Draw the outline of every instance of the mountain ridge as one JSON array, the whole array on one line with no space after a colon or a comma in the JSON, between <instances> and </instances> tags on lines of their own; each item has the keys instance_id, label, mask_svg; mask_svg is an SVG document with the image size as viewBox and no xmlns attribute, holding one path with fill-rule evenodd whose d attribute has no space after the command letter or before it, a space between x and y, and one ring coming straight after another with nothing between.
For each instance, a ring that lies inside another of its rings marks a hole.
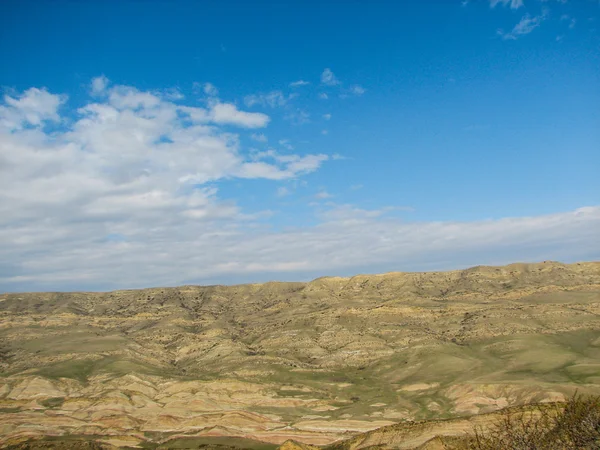
<instances>
[{"instance_id":1,"label":"mountain ridge","mask_svg":"<svg viewBox=\"0 0 600 450\"><path fill-rule=\"evenodd\" d=\"M188 284L164 286L158 286L142 288L126 288L107 290L70 290L30 291L0 292L0 297L4 296L20 294L70 294L92 294L127 292L145 290L172 289L195 288L237 288L246 286L259 287L266 285L307 285L321 281L339 282L340 281L350 281L354 279L374 277L422 275L437 274L449 274L507 268L526 268L544 265L560 267L576 266L599 265L600 261L581 261L570 263L563 263L559 261L548 260L537 262L517 262L504 265L477 265L464 268L445 270L419 271L393 271L378 273L361 273L350 276L330 276L326 275L318 277L308 281L289 281L271 280L263 282L247 283L221 284Z\"/></svg>"}]
</instances>

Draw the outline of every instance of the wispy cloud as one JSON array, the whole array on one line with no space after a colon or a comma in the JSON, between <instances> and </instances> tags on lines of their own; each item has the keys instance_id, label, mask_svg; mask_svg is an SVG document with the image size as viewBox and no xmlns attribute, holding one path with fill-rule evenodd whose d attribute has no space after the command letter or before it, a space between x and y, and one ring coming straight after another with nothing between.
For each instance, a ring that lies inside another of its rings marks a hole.
<instances>
[{"instance_id":1,"label":"wispy cloud","mask_svg":"<svg viewBox=\"0 0 600 450\"><path fill-rule=\"evenodd\" d=\"M528 14L524 15L518 23L514 27L511 31L506 33L502 30L498 30L498 34L505 40L515 40L522 36L526 35L530 33L540 26L540 25L547 17L547 12L544 12L540 15L533 17Z\"/></svg>"},{"instance_id":2,"label":"wispy cloud","mask_svg":"<svg viewBox=\"0 0 600 450\"><path fill-rule=\"evenodd\" d=\"M302 109L298 108L287 113L283 118L288 121L294 125L301 125L306 124L310 122L310 114Z\"/></svg>"},{"instance_id":3,"label":"wispy cloud","mask_svg":"<svg viewBox=\"0 0 600 450\"><path fill-rule=\"evenodd\" d=\"M244 102L246 106L251 107L257 105L264 106L268 106L272 108L285 106L296 94L284 95L280 90L276 90L266 93L262 93L250 95L244 97Z\"/></svg>"},{"instance_id":4,"label":"wispy cloud","mask_svg":"<svg viewBox=\"0 0 600 450\"><path fill-rule=\"evenodd\" d=\"M91 94L94 95L100 95L104 94L109 83L109 81L107 77L103 75L102 75L92 79L90 86L91 88Z\"/></svg>"},{"instance_id":5,"label":"wispy cloud","mask_svg":"<svg viewBox=\"0 0 600 450\"><path fill-rule=\"evenodd\" d=\"M219 91L217 87L213 83L207 82L194 82L192 87L194 94L202 96L206 96L210 101L218 100Z\"/></svg>"},{"instance_id":6,"label":"wispy cloud","mask_svg":"<svg viewBox=\"0 0 600 450\"><path fill-rule=\"evenodd\" d=\"M513 9L517 9L523 6L523 0L490 0L490 7L494 8L495 7L499 4L500 4L504 6L509 6Z\"/></svg>"},{"instance_id":7,"label":"wispy cloud","mask_svg":"<svg viewBox=\"0 0 600 450\"><path fill-rule=\"evenodd\" d=\"M329 114L324 114L323 117L325 120L330 120L332 116L332 115L328 113Z\"/></svg>"},{"instance_id":8,"label":"wispy cloud","mask_svg":"<svg viewBox=\"0 0 600 450\"><path fill-rule=\"evenodd\" d=\"M287 196L291 194L291 191L286 187L278 187L276 191L276 196L280 198Z\"/></svg>"},{"instance_id":9,"label":"wispy cloud","mask_svg":"<svg viewBox=\"0 0 600 450\"><path fill-rule=\"evenodd\" d=\"M315 193L315 198L321 200L333 198L333 195L323 189L324 190L320 190L316 195Z\"/></svg>"},{"instance_id":10,"label":"wispy cloud","mask_svg":"<svg viewBox=\"0 0 600 450\"><path fill-rule=\"evenodd\" d=\"M214 97L218 96L219 90L211 83L208 82L204 84L203 89L204 93L210 97Z\"/></svg>"},{"instance_id":11,"label":"wispy cloud","mask_svg":"<svg viewBox=\"0 0 600 450\"><path fill-rule=\"evenodd\" d=\"M350 87L350 92L355 95L359 95L357 96L363 95L366 91L362 86L358 85L354 85Z\"/></svg>"},{"instance_id":12,"label":"wispy cloud","mask_svg":"<svg viewBox=\"0 0 600 450\"><path fill-rule=\"evenodd\" d=\"M463 128L463 130L468 132L489 130L491 125L487 124L471 124L473 125L468 125Z\"/></svg>"},{"instance_id":13,"label":"wispy cloud","mask_svg":"<svg viewBox=\"0 0 600 450\"><path fill-rule=\"evenodd\" d=\"M339 97L343 99L352 96L359 96L363 95L366 91L362 86L358 85L354 85L347 89L342 89L339 95Z\"/></svg>"},{"instance_id":14,"label":"wispy cloud","mask_svg":"<svg viewBox=\"0 0 600 450\"><path fill-rule=\"evenodd\" d=\"M322 100L327 100L329 97L327 93L323 93L323 92L318 94L318 98Z\"/></svg>"},{"instance_id":15,"label":"wispy cloud","mask_svg":"<svg viewBox=\"0 0 600 450\"><path fill-rule=\"evenodd\" d=\"M249 137L253 140L257 142L266 143L268 140L267 136L265 134L261 133L254 133Z\"/></svg>"},{"instance_id":16,"label":"wispy cloud","mask_svg":"<svg viewBox=\"0 0 600 450\"><path fill-rule=\"evenodd\" d=\"M173 101L181 100L185 98L185 97L180 90L176 87L171 87L173 88L168 88L163 90L162 93L165 99Z\"/></svg>"},{"instance_id":17,"label":"wispy cloud","mask_svg":"<svg viewBox=\"0 0 600 450\"><path fill-rule=\"evenodd\" d=\"M577 21L576 19L566 14L565 14L560 17L561 22L565 22L565 20L568 24L569 29L573 29L576 25Z\"/></svg>"},{"instance_id":18,"label":"wispy cloud","mask_svg":"<svg viewBox=\"0 0 600 450\"><path fill-rule=\"evenodd\" d=\"M310 84L310 82L303 80L299 80L297 81L292 82L288 85L291 87L296 87L305 86Z\"/></svg>"},{"instance_id":19,"label":"wispy cloud","mask_svg":"<svg viewBox=\"0 0 600 450\"><path fill-rule=\"evenodd\" d=\"M329 68L325 68L321 75L321 83L328 86L334 86L340 84L340 82L334 74Z\"/></svg>"},{"instance_id":20,"label":"wispy cloud","mask_svg":"<svg viewBox=\"0 0 600 450\"><path fill-rule=\"evenodd\" d=\"M294 148L288 139L280 139L278 142L281 146L290 151L294 149Z\"/></svg>"}]
</instances>

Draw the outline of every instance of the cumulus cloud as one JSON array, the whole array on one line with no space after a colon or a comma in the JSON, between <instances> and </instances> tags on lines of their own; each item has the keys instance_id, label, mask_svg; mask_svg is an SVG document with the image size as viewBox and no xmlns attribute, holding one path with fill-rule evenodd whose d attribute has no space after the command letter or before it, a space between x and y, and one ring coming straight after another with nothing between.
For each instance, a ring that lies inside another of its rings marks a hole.
<instances>
[{"instance_id":1,"label":"cumulus cloud","mask_svg":"<svg viewBox=\"0 0 600 450\"><path fill-rule=\"evenodd\" d=\"M340 82L334 74L329 68L325 68L321 75L321 83L328 86L334 86L340 84Z\"/></svg>"},{"instance_id":2,"label":"cumulus cloud","mask_svg":"<svg viewBox=\"0 0 600 450\"><path fill-rule=\"evenodd\" d=\"M0 243L3 250L0 260L0 286L7 280L37 280L38 256L59 271L62 262L79 255L81 267L89 265L88 274L74 273L69 282L103 278L94 262L104 259L96 250L133 248L143 242L152 247L153 243L176 238L180 229L210 230L213 222L228 221L229 225L218 229L221 234L249 218L232 202L219 199L216 182L233 178L291 179L318 169L328 155L290 155L262 160L249 159L240 146L238 135L231 131L231 126L251 128L267 126L268 115L241 111L234 104L214 102L203 108L176 105L165 96L126 86L109 87L105 79L103 101L89 103L74 111L66 111L65 118L59 113L67 97L50 93L46 89L32 88L18 95L5 95L0 106ZM56 273L50 269L58 280L67 278L67 273Z\"/></svg>"},{"instance_id":3,"label":"cumulus cloud","mask_svg":"<svg viewBox=\"0 0 600 450\"><path fill-rule=\"evenodd\" d=\"M67 96L54 95L50 93L44 88L40 89L36 88L31 88L15 98L8 95L3 96L4 105L0 105L0 125L9 129L21 129L26 126L38 126L45 121L59 122L60 118L58 111L59 107L67 100Z\"/></svg>"}]
</instances>

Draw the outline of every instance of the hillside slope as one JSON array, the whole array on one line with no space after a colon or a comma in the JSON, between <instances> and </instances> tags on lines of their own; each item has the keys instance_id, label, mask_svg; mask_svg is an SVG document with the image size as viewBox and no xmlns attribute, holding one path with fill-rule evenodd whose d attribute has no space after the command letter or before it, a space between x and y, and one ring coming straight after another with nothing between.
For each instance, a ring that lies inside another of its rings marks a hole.
<instances>
[{"instance_id":1,"label":"hillside slope","mask_svg":"<svg viewBox=\"0 0 600 450\"><path fill-rule=\"evenodd\" d=\"M310 444L326 445L355 434L399 422L472 415L536 401L558 401L575 390L600 393L600 263L565 264L548 262L435 273L394 273L343 278L321 278L308 283L273 283L233 286L191 286L96 293L32 293L0 295L0 443L8 444L43 435L88 435L120 447L185 438L209 439L230 436L279 444L291 439Z\"/></svg>"}]
</instances>

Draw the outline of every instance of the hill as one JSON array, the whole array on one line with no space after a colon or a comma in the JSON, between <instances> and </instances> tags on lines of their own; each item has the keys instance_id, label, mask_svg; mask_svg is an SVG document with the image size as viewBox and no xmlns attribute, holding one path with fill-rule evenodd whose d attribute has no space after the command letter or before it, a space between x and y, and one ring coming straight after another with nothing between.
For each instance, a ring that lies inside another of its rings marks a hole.
<instances>
[{"instance_id":1,"label":"hill","mask_svg":"<svg viewBox=\"0 0 600 450\"><path fill-rule=\"evenodd\" d=\"M270 283L234 286L190 286L95 293L25 293L0 295L0 444L7 446L43 436L64 439L84 437L100 445L133 446L188 445L191 439L198 445L272 449L288 440L323 446L384 426L412 426L413 422L462 418L531 403L563 400L577 389L582 393L600 393L600 262L569 264L545 262L432 273L393 273L342 278L321 278L308 283Z\"/></svg>"}]
</instances>

